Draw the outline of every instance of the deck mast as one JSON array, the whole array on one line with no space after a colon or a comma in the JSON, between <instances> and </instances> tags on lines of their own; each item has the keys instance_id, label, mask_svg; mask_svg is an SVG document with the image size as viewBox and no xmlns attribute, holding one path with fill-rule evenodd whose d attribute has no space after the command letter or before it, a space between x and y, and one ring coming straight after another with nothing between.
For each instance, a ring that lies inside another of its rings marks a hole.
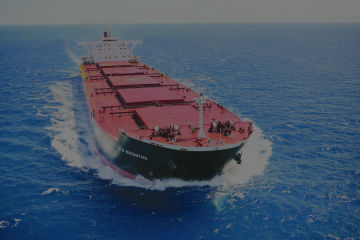
<instances>
[{"instance_id":1,"label":"deck mast","mask_svg":"<svg viewBox=\"0 0 360 240\"><path fill-rule=\"evenodd\" d=\"M201 97L193 99L199 104L199 132L197 137L200 138L206 138L203 128L203 104L206 103L206 99L208 99L202 94L204 93L200 93L200 96Z\"/></svg>"}]
</instances>

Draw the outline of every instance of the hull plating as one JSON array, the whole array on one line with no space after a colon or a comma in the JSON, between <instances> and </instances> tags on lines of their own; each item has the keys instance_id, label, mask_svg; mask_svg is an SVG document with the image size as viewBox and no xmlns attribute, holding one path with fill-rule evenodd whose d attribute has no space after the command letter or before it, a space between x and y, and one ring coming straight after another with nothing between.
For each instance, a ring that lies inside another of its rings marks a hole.
<instances>
[{"instance_id":1,"label":"hull plating","mask_svg":"<svg viewBox=\"0 0 360 240\"><path fill-rule=\"evenodd\" d=\"M215 150L201 151L182 151L154 145L134 139L123 133L119 133L119 140L115 141L104 133L97 125L96 122L93 121L95 135L97 143L101 151L106 157L109 162L123 171L135 175L139 174L149 179L180 178L186 180L205 180L210 179L219 174L220 174L225 164L232 160L237 152L241 149L245 142L231 148Z\"/></svg>"}]
</instances>

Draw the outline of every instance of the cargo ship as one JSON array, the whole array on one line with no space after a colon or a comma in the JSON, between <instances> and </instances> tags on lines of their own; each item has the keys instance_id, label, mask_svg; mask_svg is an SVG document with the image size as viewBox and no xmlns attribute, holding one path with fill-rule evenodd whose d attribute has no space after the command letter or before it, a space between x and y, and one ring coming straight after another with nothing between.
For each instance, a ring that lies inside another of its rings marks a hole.
<instances>
[{"instance_id":1,"label":"cargo ship","mask_svg":"<svg viewBox=\"0 0 360 240\"><path fill-rule=\"evenodd\" d=\"M216 102L176 81L167 75L142 62L140 58L133 54L134 47L143 42L139 40L121 40L112 36L109 27L100 41L77 43L87 48L91 56L83 57L80 69L84 89L87 100L95 138L99 149L103 156L102 161L105 165L109 166L123 176L130 178L141 176L151 180L157 179L176 178L187 180L208 180L222 173L224 166L231 161L241 162L241 149L253 132L252 122L244 121Z\"/></svg>"}]
</instances>

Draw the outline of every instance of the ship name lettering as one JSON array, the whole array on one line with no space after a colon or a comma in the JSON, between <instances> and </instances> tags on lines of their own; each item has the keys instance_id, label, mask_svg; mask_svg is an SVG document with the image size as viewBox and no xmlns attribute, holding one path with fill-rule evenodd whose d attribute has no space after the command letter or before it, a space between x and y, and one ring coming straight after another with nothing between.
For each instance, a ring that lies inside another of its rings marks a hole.
<instances>
[{"instance_id":1,"label":"ship name lettering","mask_svg":"<svg viewBox=\"0 0 360 240\"><path fill-rule=\"evenodd\" d=\"M132 152L128 150L125 150L125 153L134 157L136 157L144 160L148 160L146 156L136 153Z\"/></svg>"}]
</instances>

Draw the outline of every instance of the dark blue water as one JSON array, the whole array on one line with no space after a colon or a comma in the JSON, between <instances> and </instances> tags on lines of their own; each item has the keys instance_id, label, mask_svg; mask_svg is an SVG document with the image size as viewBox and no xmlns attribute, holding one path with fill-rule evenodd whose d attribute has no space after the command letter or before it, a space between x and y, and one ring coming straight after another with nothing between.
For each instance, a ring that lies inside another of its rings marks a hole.
<instances>
[{"instance_id":1,"label":"dark blue water","mask_svg":"<svg viewBox=\"0 0 360 240\"><path fill-rule=\"evenodd\" d=\"M152 183L123 179L99 163L93 136L89 127L86 104L78 69L78 59L86 52L76 45L76 41L99 39L105 26L62 26L0 27L0 239L360 239L360 24L188 25L112 25L113 35L129 39L142 39L143 43L134 50L144 61L196 90L201 90L238 114L255 122L256 130L243 154L244 160L241 166L234 164L227 166L223 175L208 182L185 182L178 180L159 181Z\"/></svg>"}]
</instances>

